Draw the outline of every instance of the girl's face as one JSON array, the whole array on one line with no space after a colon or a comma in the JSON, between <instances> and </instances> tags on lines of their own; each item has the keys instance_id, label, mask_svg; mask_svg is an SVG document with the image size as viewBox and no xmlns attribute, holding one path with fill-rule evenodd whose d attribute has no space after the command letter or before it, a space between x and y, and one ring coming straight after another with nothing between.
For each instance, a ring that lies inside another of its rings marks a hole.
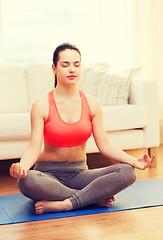
<instances>
[{"instance_id":1,"label":"girl's face","mask_svg":"<svg viewBox=\"0 0 163 240\"><path fill-rule=\"evenodd\" d=\"M56 67L53 63L52 68L55 75L56 73L57 79L57 84L64 84L68 85L72 84L77 83L80 77L81 69L81 57L79 53L75 50L73 50L67 49L59 53L59 59Z\"/></svg>"}]
</instances>

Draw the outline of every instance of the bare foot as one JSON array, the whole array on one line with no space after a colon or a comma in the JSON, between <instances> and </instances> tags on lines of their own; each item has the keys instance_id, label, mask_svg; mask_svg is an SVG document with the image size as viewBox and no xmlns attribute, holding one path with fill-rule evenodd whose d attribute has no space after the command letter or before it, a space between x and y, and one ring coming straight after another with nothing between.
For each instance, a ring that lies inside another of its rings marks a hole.
<instances>
[{"instance_id":1,"label":"bare foot","mask_svg":"<svg viewBox=\"0 0 163 240\"><path fill-rule=\"evenodd\" d=\"M107 208L111 207L113 201L115 201L115 197L113 195L113 197L108 199L102 200L97 203L96 204L96 205Z\"/></svg>"},{"instance_id":2,"label":"bare foot","mask_svg":"<svg viewBox=\"0 0 163 240\"><path fill-rule=\"evenodd\" d=\"M73 207L71 201L68 199L61 201L39 201L35 204L35 208L36 214L40 215L41 214L51 212L56 212L69 211L73 209Z\"/></svg>"}]
</instances>

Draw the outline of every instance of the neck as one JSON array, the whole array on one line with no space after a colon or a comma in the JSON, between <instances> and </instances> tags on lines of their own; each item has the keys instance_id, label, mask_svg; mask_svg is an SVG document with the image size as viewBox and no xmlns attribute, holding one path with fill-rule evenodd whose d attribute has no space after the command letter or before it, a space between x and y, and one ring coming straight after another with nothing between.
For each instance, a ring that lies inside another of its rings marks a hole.
<instances>
[{"instance_id":1,"label":"neck","mask_svg":"<svg viewBox=\"0 0 163 240\"><path fill-rule=\"evenodd\" d=\"M77 97L75 96L79 95L79 90L76 84L74 85L69 86L65 87L64 85L64 87L61 85L57 85L57 86L54 91L55 91L55 93L64 97L68 97L66 98L73 97Z\"/></svg>"}]
</instances>

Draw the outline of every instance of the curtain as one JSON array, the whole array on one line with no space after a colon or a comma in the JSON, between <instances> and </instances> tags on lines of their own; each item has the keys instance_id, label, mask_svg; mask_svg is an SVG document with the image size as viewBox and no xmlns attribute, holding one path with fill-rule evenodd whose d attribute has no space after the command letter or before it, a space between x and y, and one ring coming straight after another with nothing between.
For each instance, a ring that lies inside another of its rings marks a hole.
<instances>
[{"instance_id":1,"label":"curtain","mask_svg":"<svg viewBox=\"0 0 163 240\"><path fill-rule=\"evenodd\" d=\"M2 38L2 13L1 0L0 1L0 64L3 63L3 54L2 45L3 47Z\"/></svg>"},{"instance_id":2,"label":"curtain","mask_svg":"<svg viewBox=\"0 0 163 240\"><path fill-rule=\"evenodd\" d=\"M158 85L159 102L160 118L160 129L161 143L163 143L163 84L163 0L132 0L133 23L133 27L134 31L133 30L134 53L134 61L136 65L142 66L142 70L138 73L138 78L148 80L153 80L157 81Z\"/></svg>"}]
</instances>

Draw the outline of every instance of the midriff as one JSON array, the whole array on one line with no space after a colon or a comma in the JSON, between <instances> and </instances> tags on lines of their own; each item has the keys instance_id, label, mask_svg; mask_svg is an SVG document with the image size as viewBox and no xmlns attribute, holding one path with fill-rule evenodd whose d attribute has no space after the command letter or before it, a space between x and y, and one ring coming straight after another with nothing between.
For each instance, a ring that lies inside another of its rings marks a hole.
<instances>
[{"instance_id":1,"label":"midriff","mask_svg":"<svg viewBox=\"0 0 163 240\"><path fill-rule=\"evenodd\" d=\"M86 159L86 143L78 146L72 147L55 147L44 142L44 148L43 150L40 154L37 161L46 161L63 162L74 162L85 161Z\"/></svg>"}]
</instances>

